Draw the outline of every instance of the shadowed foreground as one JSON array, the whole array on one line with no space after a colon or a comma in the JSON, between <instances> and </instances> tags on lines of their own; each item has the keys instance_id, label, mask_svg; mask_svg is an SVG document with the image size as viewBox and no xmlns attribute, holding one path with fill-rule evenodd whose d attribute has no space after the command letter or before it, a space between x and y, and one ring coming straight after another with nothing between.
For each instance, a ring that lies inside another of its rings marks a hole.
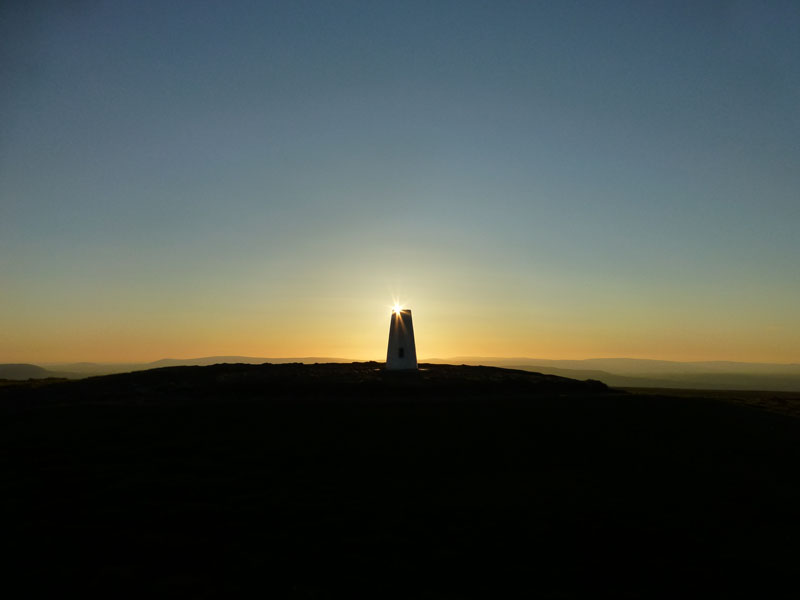
<instances>
[{"instance_id":1,"label":"shadowed foreground","mask_svg":"<svg viewBox=\"0 0 800 600\"><path fill-rule=\"evenodd\" d=\"M4 564L6 586L108 597L153 595L220 597L256 592L291 598L363 597L416 598L529 597L583 597L602 593L619 597L692 595L792 597L796 594L800 448L800 420L723 401L618 393L598 383L493 368L428 365L420 373L385 373L376 362L347 365L227 365L170 368L39 386L14 385L0 388L3 538L12 559Z\"/></svg>"}]
</instances>

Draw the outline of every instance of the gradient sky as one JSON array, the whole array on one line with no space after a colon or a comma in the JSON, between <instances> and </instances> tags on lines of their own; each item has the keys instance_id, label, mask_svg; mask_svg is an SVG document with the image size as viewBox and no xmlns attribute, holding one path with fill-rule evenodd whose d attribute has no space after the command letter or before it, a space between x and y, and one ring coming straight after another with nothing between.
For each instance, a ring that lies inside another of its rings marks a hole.
<instances>
[{"instance_id":1,"label":"gradient sky","mask_svg":"<svg viewBox=\"0 0 800 600\"><path fill-rule=\"evenodd\" d=\"M0 362L115 361L216 355L384 357L393 295L413 310L419 357L466 355L574 358L621 356L683 360L719 359L800 363L800 5L796 2L464 2L165 2L3 2L0 19Z\"/></svg>"}]
</instances>

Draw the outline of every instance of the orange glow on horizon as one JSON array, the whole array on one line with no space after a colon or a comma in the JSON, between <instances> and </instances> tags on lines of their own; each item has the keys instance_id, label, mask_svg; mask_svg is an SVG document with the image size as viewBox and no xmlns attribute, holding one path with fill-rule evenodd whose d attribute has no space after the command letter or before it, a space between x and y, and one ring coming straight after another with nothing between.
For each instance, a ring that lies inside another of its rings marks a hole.
<instances>
[{"instance_id":1,"label":"orange glow on horizon","mask_svg":"<svg viewBox=\"0 0 800 600\"><path fill-rule=\"evenodd\" d=\"M80 362L144 362L167 358L192 358L214 356L281 358L319 357L352 360L381 360L385 357L387 316L406 309L397 299L390 306L372 284L324 299L330 310L318 311L319 297L313 294L264 302L261 295L243 293L233 299L210 296L214 303L202 297L179 304L166 304L150 314L143 312L135 298L129 304L122 301L101 312L80 304L66 320L59 314L46 315L33 325L23 318L9 323L2 332L0 363ZM481 297L481 289L437 290L432 287L424 294L417 291L416 303L423 307L414 320L419 359L470 357L573 359L622 357L685 361L700 360L733 360L753 362L796 362L796 328L774 329L770 312L733 327L733 315L715 313L713 318L701 311L693 315L677 309L648 310L648 306L629 304L627 312L611 311L601 303L576 306L567 301L549 302L543 297L532 304L528 295L518 298Z\"/></svg>"}]
</instances>

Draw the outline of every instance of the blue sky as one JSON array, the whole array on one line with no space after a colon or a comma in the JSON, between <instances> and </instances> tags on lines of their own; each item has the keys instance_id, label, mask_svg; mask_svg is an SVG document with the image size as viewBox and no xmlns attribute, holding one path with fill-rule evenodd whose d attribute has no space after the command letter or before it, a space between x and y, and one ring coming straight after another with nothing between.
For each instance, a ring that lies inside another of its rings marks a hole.
<instances>
[{"instance_id":1,"label":"blue sky","mask_svg":"<svg viewBox=\"0 0 800 600\"><path fill-rule=\"evenodd\" d=\"M800 174L800 4L788 2L404 2L227 2L223 3L81 2L69 5L4 3L0 28L4 85L0 91L0 360L144 359L215 354L381 356L393 294L414 308L421 356L479 354L576 358L597 356L798 361ZM476 329L464 335L464 318Z\"/></svg>"}]
</instances>

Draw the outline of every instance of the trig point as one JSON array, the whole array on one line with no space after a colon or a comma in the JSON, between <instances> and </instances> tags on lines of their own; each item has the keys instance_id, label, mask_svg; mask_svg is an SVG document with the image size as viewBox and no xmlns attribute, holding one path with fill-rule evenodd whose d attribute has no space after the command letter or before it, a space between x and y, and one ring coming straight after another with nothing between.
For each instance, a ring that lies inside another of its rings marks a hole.
<instances>
[{"instance_id":1,"label":"trig point","mask_svg":"<svg viewBox=\"0 0 800 600\"><path fill-rule=\"evenodd\" d=\"M418 369L411 310L396 306L391 316L389 338L386 365L386 370L414 370Z\"/></svg>"}]
</instances>

